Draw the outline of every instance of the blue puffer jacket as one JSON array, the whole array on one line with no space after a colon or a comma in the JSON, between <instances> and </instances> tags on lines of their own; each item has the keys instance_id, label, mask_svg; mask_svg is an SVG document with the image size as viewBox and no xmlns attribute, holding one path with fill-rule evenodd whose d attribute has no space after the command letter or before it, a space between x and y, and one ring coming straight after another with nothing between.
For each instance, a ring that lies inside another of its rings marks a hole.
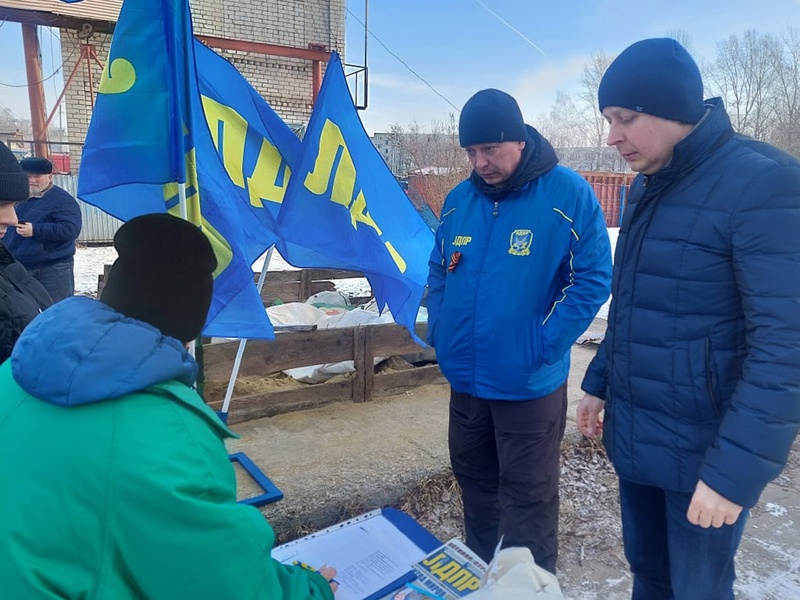
<instances>
[{"instance_id":1,"label":"blue puffer jacket","mask_svg":"<svg viewBox=\"0 0 800 600\"><path fill-rule=\"evenodd\" d=\"M781 472L800 422L800 162L775 148L734 133L721 100L712 99L705 119L675 147L671 164L653 176L635 179L617 243L608 332L584 379L583 390L606 400L604 441L617 472L627 480L677 491L693 492L699 478L724 497L746 508L754 505L767 483Z\"/></svg>"},{"instance_id":2,"label":"blue puffer jacket","mask_svg":"<svg viewBox=\"0 0 800 600\"><path fill-rule=\"evenodd\" d=\"M54 186L40 198L33 198L17 204L16 209L18 220L33 223L33 236L26 238L19 235L13 227L6 231L5 244L14 257L28 269L32 269L71 260L76 250L75 240L79 237L82 225L82 218L78 203L70 194L61 188Z\"/></svg>"},{"instance_id":3,"label":"blue puffer jacket","mask_svg":"<svg viewBox=\"0 0 800 600\"><path fill-rule=\"evenodd\" d=\"M579 174L558 165L550 144L530 127L526 148L533 156L522 155L533 178L501 200L490 200L470 179L461 183L447 196L430 261L428 302L429 324L428 341L435 347L438 363L454 390L486 399L525 400L542 397L558 388L568 377L570 345L584 332L609 293L611 270L610 245L602 211L589 185ZM448 269L454 251L462 254L454 270Z\"/></svg>"}]
</instances>

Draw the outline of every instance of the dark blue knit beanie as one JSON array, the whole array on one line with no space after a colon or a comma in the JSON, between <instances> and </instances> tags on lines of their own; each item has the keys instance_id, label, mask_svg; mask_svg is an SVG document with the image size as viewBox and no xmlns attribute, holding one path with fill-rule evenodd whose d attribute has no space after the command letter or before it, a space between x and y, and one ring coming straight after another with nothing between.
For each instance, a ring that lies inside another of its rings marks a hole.
<instances>
[{"instance_id":1,"label":"dark blue knit beanie","mask_svg":"<svg viewBox=\"0 0 800 600\"><path fill-rule=\"evenodd\" d=\"M602 78L598 92L599 107L601 111L610 106L620 107L670 120L693 124L697 123L704 115L703 85L698 66L683 46L672 38L654 38L636 42L623 51L610 65Z\"/></svg>"},{"instance_id":2,"label":"dark blue knit beanie","mask_svg":"<svg viewBox=\"0 0 800 600\"><path fill-rule=\"evenodd\" d=\"M496 89L484 89L473 95L466 103L461 112L459 120L459 133L460 145L464 147L472 145L494 143L510 141L526 141L527 133L521 111L515 99L508 94Z\"/></svg>"}]
</instances>

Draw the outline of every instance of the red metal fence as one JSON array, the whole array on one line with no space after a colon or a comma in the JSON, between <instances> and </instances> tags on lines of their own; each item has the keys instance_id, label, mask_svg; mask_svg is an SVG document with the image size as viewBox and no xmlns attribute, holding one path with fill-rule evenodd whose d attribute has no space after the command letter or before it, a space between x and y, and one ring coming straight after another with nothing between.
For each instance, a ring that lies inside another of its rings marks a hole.
<instances>
[{"instance_id":1,"label":"red metal fence","mask_svg":"<svg viewBox=\"0 0 800 600\"><path fill-rule=\"evenodd\" d=\"M621 218L621 210L624 210L624 202L627 197L630 186L635 176L633 173L590 172L578 171L592 187L599 201L605 217L607 227L619 227Z\"/></svg>"},{"instance_id":2,"label":"red metal fence","mask_svg":"<svg viewBox=\"0 0 800 600\"><path fill-rule=\"evenodd\" d=\"M599 201L604 214L607 227L618 227L620 223L622 210L635 174L629 173L577 171L592 187ZM426 202L438 218L444 197L449 190L457 183L457 179L434 174L422 176L408 176L408 193L414 202Z\"/></svg>"}]
</instances>

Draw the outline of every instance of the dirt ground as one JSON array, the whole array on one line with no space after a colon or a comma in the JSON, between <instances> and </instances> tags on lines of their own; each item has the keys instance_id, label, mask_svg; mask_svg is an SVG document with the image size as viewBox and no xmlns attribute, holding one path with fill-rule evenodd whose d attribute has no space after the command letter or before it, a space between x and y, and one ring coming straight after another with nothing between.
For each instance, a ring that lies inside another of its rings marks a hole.
<instances>
[{"instance_id":1,"label":"dirt ground","mask_svg":"<svg viewBox=\"0 0 800 600\"><path fill-rule=\"evenodd\" d=\"M359 405L345 402L243 423L232 428L243 436L231 444L231 451L245 451L285 493L284 499L261 509L278 533L280 543L369 510L389 505L405 510L442 540L464 536L459 491L450 471L446 445L447 389L446 385L426 385ZM629 597L631 582L622 548L616 478L600 445L582 438L574 424L574 410L581 395L579 383L596 347L590 344L573 348L569 392L570 405L567 429L562 447L560 550L558 577L566 597L577 600L619 600ZM752 510L737 562L737 598L748 600L780 600L800 597L800 478L800 453L797 443L784 473L768 487L758 505ZM240 494L248 495L247 482L241 477Z\"/></svg>"}]
</instances>

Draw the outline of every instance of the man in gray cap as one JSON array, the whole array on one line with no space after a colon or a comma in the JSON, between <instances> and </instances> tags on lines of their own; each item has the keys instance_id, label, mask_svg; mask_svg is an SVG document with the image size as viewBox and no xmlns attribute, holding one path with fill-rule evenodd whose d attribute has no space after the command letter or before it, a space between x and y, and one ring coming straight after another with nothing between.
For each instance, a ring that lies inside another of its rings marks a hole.
<instances>
[{"instance_id":1,"label":"man in gray cap","mask_svg":"<svg viewBox=\"0 0 800 600\"><path fill-rule=\"evenodd\" d=\"M82 226L80 209L75 199L65 190L53 184L52 163L45 158L29 157L23 159L20 163L29 180L31 197L17 205L18 225L7 234L6 245L9 250L47 290L55 303L74 294L74 265L75 243Z\"/></svg>"},{"instance_id":2,"label":"man in gray cap","mask_svg":"<svg viewBox=\"0 0 800 600\"><path fill-rule=\"evenodd\" d=\"M29 189L27 178L10 149L0 142L0 364L8 358L15 343L25 326L45 308L52 303L45 290L9 252L3 242L6 233L17 225L15 203L28 199Z\"/></svg>"},{"instance_id":3,"label":"man in gray cap","mask_svg":"<svg viewBox=\"0 0 800 600\"><path fill-rule=\"evenodd\" d=\"M567 408L566 384L572 343L584 332L609 294L611 266L610 247L603 214L589 184L578 174L559 165L553 146L532 127L526 125L516 100L501 90L486 89L475 94L464 106L459 120L459 138L474 169L469 179L456 186L446 198L429 265L429 342L435 347L438 363L451 385L449 439L451 463L463 493L467 545L489 561L501 536L505 546L528 546L538 564L555 574L557 557L559 459Z\"/></svg>"},{"instance_id":4,"label":"man in gray cap","mask_svg":"<svg viewBox=\"0 0 800 600\"><path fill-rule=\"evenodd\" d=\"M633 599L733 599L734 561L749 508L755 505L768 482L781 473L800 425L800 244L800 162L782 151L734 132L720 97L704 101L700 71L689 54L675 39L661 38L638 41L623 51L606 70L599 87L599 106L610 125L608 141L639 174L632 185L616 249L608 331L582 383L586 395L576 411L579 431L592 438L601 435L619 477L624 547L633 575Z\"/></svg>"}]
</instances>

